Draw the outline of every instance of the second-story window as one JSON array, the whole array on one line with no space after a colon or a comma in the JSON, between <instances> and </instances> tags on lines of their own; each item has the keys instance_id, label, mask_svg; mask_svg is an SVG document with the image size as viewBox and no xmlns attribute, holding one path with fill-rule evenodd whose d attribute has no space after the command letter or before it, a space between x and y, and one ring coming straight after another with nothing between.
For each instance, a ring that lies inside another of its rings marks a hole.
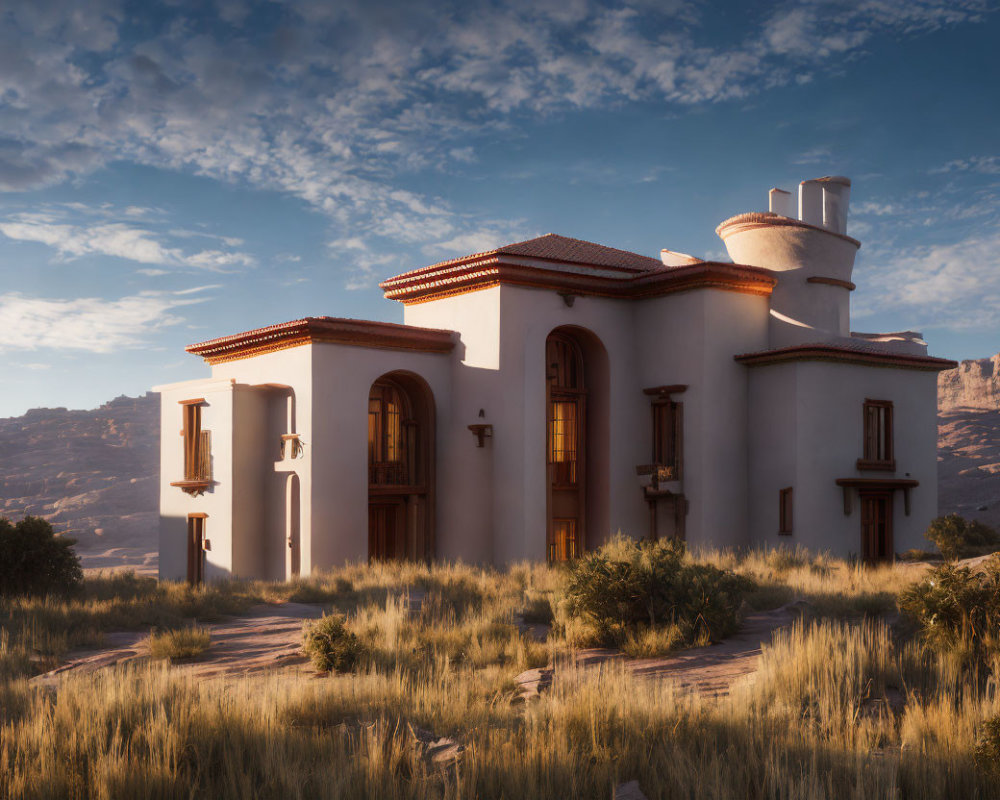
<instances>
[{"instance_id":1,"label":"second-story window","mask_svg":"<svg viewBox=\"0 0 1000 800\"><path fill-rule=\"evenodd\" d=\"M863 408L863 457L857 461L857 469L895 470L893 446L893 405L892 401L866 399Z\"/></svg>"},{"instance_id":2,"label":"second-story window","mask_svg":"<svg viewBox=\"0 0 1000 800\"><path fill-rule=\"evenodd\" d=\"M211 479L211 432L202 428L202 399L191 401L182 401L183 410L184 464L184 481L205 481Z\"/></svg>"}]
</instances>

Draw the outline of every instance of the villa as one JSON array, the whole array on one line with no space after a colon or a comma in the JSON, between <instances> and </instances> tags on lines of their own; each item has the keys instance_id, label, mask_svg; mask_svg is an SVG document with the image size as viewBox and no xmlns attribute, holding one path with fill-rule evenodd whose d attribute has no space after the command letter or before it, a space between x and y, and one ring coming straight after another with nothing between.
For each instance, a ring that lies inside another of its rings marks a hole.
<instances>
[{"instance_id":1,"label":"villa","mask_svg":"<svg viewBox=\"0 0 1000 800\"><path fill-rule=\"evenodd\" d=\"M381 283L386 298L403 303L405 325L314 316L188 346L211 366L211 378L162 386L159 576L195 582L232 575L280 580L356 560L437 558L503 565L519 560L569 560L618 531L637 537L681 537L694 546L796 545L875 562L919 545L937 508L936 373L956 363L930 356L918 333L865 334L850 332L851 277L859 242L846 234L850 181L838 176L801 182L796 195L772 189L767 212L739 213L716 228L734 263L712 262L664 249L658 259L553 234L409 271Z\"/></svg>"}]
</instances>

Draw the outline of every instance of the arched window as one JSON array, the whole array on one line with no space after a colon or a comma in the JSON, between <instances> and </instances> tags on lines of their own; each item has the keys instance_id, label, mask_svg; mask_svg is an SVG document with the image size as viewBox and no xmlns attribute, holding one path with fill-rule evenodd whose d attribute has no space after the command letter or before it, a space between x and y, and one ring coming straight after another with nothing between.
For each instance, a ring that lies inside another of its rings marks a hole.
<instances>
[{"instance_id":1,"label":"arched window","mask_svg":"<svg viewBox=\"0 0 1000 800\"><path fill-rule=\"evenodd\" d=\"M577 341L567 333L553 332L546 341L546 356L548 387L547 458L549 478L549 515L547 557L551 562L575 558L582 552L584 539L584 516L586 504L585 480L586 426L586 389L583 354Z\"/></svg>"},{"instance_id":2,"label":"arched window","mask_svg":"<svg viewBox=\"0 0 1000 800\"><path fill-rule=\"evenodd\" d=\"M433 401L429 389L421 379L411 374L398 372L380 378L370 388L368 403L369 559L422 559L432 557L434 549L433 532Z\"/></svg>"}]
</instances>

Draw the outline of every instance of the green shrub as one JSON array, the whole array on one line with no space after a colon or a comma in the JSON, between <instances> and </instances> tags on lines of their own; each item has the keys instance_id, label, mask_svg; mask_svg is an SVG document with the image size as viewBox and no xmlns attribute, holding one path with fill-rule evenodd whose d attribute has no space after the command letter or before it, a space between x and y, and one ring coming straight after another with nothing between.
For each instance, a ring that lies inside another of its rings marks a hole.
<instances>
[{"instance_id":1,"label":"green shrub","mask_svg":"<svg viewBox=\"0 0 1000 800\"><path fill-rule=\"evenodd\" d=\"M346 630L344 617L336 614L324 615L319 620L305 623L303 627L303 651L309 656L314 667L319 671L351 672L362 658L364 650L356 635Z\"/></svg>"},{"instance_id":2,"label":"green shrub","mask_svg":"<svg viewBox=\"0 0 1000 800\"><path fill-rule=\"evenodd\" d=\"M79 560L72 549L75 540L55 537L51 524L42 518L27 516L14 525L5 518L0 518L0 595L13 596L29 595L68 594L78 591L82 583L82 571Z\"/></svg>"},{"instance_id":3,"label":"green shrub","mask_svg":"<svg viewBox=\"0 0 1000 800\"><path fill-rule=\"evenodd\" d=\"M708 565L688 562L684 543L678 540L644 541L640 543L618 537L599 549L588 553L570 564L566 593L568 613L588 626L598 642L619 647L644 628L677 628L671 639L690 644L721 639L737 630L744 594L754 586L750 579Z\"/></svg>"},{"instance_id":4,"label":"green shrub","mask_svg":"<svg viewBox=\"0 0 1000 800\"><path fill-rule=\"evenodd\" d=\"M995 551L1000 544L1000 536L989 526L974 520L967 520L957 514L951 514L933 520L925 534L926 538L936 545L943 557L950 560L975 556Z\"/></svg>"},{"instance_id":5,"label":"green shrub","mask_svg":"<svg viewBox=\"0 0 1000 800\"><path fill-rule=\"evenodd\" d=\"M210 633L208 629L194 626L165 631L151 633L148 642L151 656L155 659L169 659L174 660L194 658L207 650L210 645Z\"/></svg>"},{"instance_id":6,"label":"green shrub","mask_svg":"<svg viewBox=\"0 0 1000 800\"><path fill-rule=\"evenodd\" d=\"M985 664L991 655L1000 653L1000 554L985 561L978 571L952 564L945 564L930 571L925 579L904 590L899 596L898 604L901 612L917 625L925 642L935 649L944 652L955 652L979 664Z\"/></svg>"}]
</instances>

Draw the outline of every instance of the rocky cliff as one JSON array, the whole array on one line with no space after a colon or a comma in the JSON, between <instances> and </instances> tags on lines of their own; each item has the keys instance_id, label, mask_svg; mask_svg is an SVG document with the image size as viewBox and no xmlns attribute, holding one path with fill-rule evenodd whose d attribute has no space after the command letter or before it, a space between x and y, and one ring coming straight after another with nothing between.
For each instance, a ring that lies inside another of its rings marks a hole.
<instances>
[{"instance_id":1,"label":"rocky cliff","mask_svg":"<svg viewBox=\"0 0 1000 800\"><path fill-rule=\"evenodd\" d=\"M52 522L56 530L77 539L77 549L86 567L123 565L155 567L157 524L159 454L159 396L149 392L141 398L119 397L94 410L34 409L17 418L0 419L0 514L14 521L27 514L45 517Z\"/></svg>"},{"instance_id":2,"label":"rocky cliff","mask_svg":"<svg viewBox=\"0 0 1000 800\"><path fill-rule=\"evenodd\" d=\"M963 361L957 369L940 373L938 382L939 396L939 507L942 514L955 512L967 517L975 518L1000 529L1000 353L990 358Z\"/></svg>"},{"instance_id":3,"label":"rocky cliff","mask_svg":"<svg viewBox=\"0 0 1000 800\"><path fill-rule=\"evenodd\" d=\"M962 361L957 369L939 373L938 386L938 405L940 414L960 409L973 409L993 411L1000 411L1000 353L989 358Z\"/></svg>"}]
</instances>

